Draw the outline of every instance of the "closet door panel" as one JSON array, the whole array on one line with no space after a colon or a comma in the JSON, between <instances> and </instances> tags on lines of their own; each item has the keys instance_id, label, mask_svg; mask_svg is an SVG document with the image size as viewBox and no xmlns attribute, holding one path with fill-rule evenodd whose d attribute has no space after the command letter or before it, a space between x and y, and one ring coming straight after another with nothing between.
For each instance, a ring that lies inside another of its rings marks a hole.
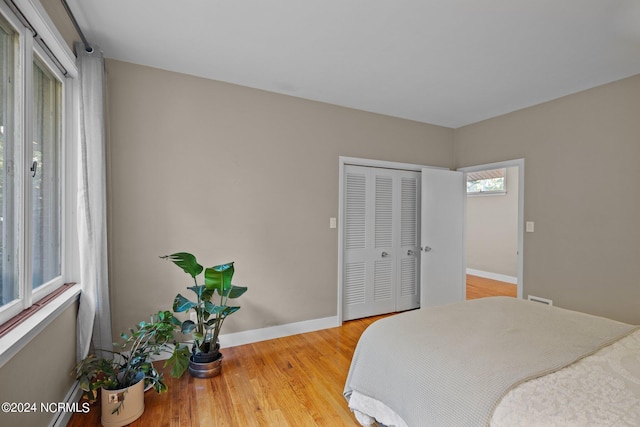
<instances>
[{"instance_id":1,"label":"closet door panel","mask_svg":"<svg viewBox=\"0 0 640 427\"><path fill-rule=\"evenodd\" d=\"M395 278L396 272L394 258L394 243L396 231L394 209L395 175L394 171L371 168L371 181L373 185L373 222L372 235L373 245L371 257L371 262L373 266L372 297L369 315L376 315L395 311L395 289L396 283Z\"/></svg>"},{"instance_id":2,"label":"closet door panel","mask_svg":"<svg viewBox=\"0 0 640 427\"><path fill-rule=\"evenodd\" d=\"M402 311L419 307L420 303L419 287L420 259L419 237L420 233L420 191L421 183L420 174L415 172L399 172L398 183L399 208L398 221L399 234L398 245L398 277L396 311Z\"/></svg>"},{"instance_id":3,"label":"closet door panel","mask_svg":"<svg viewBox=\"0 0 640 427\"><path fill-rule=\"evenodd\" d=\"M371 245L369 241L367 227L371 221L369 212L369 172L368 168L353 166L349 166L345 168L344 189L344 204L345 208L344 233L343 290L343 320L349 320L367 316L367 283L371 281L372 277L367 265L367 246Z\"/></svg>"}]
</instances>

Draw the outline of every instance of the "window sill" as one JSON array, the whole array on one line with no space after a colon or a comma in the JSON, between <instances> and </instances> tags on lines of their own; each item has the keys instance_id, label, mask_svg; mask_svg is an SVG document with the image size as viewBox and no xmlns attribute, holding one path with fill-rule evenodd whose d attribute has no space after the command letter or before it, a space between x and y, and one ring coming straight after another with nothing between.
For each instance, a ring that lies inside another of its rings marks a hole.
<instances>
[{"instance_id":1,"label":"window sill","mask_svg":"<svg viewBox=\"0 0 640 427\"><path fill-rule=\"evenodd\" d=\"M0 368L6 364L7 362L50 324L63 312L76 301L81 291L81 286L76 284L72 286L40 308L40 309L4 334L0 339Z\"/></svg>"}]
</instances>

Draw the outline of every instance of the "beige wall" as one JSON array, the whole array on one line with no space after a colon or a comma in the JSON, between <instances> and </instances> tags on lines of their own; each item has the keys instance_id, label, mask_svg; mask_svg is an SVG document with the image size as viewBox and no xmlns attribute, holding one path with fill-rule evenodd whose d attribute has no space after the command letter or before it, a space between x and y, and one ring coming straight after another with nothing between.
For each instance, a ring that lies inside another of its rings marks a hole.
<instances>
[{"instance_id":1,"label":"beige wall","mask_svg":"<svg viewBox=\"0 0 640 427\"><path fill-rule=\"evenodd\" d=\"M640 75L455 130L456 164L461 167L519 158L525 158L525 221L535 221L535 233L524 233L524 293L552 299L556 305L609 317L633 323L640 323L640 222L640 197L637 188L640 176Z\"/></svg>"},{"instance_id":2,"label":"beige wall","mask_svg":"<svg viewBox=\"0 0 640 427\"><path fill-rule=\"evenodd\" d=\"M466 229L466 236L467 268L514 277L517 277L517 235L518 203L518 167L507 168L506 179L506 194L502 195L467 196L466 215L467 220Z\"/></svg>"},{"instance_id":3,"label":"beige wall","mask_svg":"<svg viewBox=\"0 0 640 427\"><path fill-rule=\"evenodd\" d=\"M250 289L238 302L243 308L225 323L223 334L337 315L338 230L329 228L329 217L338 217L338 156L348 156L449 167L453 164L453 130L270 93L108 59L109 135L109 188L112 315L115 335L160 308L170 309L175 294L191 284L184 273L157 256L178 251L191 251L207 266L229 261L236 261L235 282Z\"/></svg>"},{"instance_id":4,"label":"beige wall","mask_svg":"<svg viewBox=\"0 0 640 427\"><path fill-rule=\"evenodd\" d=\"M237 282L251 287L240 302L244 309L230 319L226 332L334 315L336 306L337 232L328 228L328 218L338 214L338 155L461 167L525 157L525 219L536 222L536 232L524 234L524 293L553 299L556 304L640 324L639 250L640 234L640 202L633 189L640 176L640 75L456 130L406 121L108 60L110 213L112 301L114 335L157 309L169 306L173 297L187 283L184 275L155 256L178 250L192 250L208 265L228 260L237 262ZM41 0L69 45L78 38L57 0Z\"/></svg>"},{"instance_id":5,"label":"beige wall","mask_svg":"<svg viewBox=\"0 0 640 427\"><path fill-rule=\"evenodd\" d=\"M66 395L75 381L71 373L76 363L76 326L77 304L73 304L58 317L0 369L0 402L26 402L37 403L37 413L6 413L0 412L0 426L25 427L39 427L48 425L54 414L40 411L40 404L63 402Z\"/></svg>"}]
</instances>

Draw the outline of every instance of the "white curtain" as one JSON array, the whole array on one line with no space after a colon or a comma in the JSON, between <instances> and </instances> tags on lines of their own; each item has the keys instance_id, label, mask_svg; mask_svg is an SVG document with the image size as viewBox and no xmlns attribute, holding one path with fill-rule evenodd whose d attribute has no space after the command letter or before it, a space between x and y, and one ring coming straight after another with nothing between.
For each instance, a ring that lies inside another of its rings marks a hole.
<instances>
[{"instance_id":1,"label":"white curtain","mask_svg":"<svg viewBox=\"0 0 640 427\"><path fill-rule=\"evenodd\" d=\"M96 350L112 350L112 341L108 281L106 191L105 119L104 80L104 62L102 53L96 45L89 53L82 44L78 43L76 47L79 78L79 119L78 182L78 227L82 293L81 293L77 326L77 344L79 360L86 357L90 349L92 338Z\"/></svg>"}]
</instances>

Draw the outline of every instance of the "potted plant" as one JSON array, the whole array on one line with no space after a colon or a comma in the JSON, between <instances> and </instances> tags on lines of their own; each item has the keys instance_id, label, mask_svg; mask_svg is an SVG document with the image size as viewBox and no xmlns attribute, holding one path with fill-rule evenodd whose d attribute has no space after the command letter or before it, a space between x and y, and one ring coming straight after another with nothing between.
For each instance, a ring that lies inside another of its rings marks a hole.
<instances>
[{"instance_id":1,"label":"potted plant","mask_svg":"<svg viewBox=\"0 0 640 427\"><path fill-rule=\"evenodd\" d=\"M142 321L127 333L121 333L123 343L114 343L115 351L101 350L110 355L106 357L97 357L92 353L76 365L74 371L85 398L92 402L97 400L99 390L102 406L102 426L122 426L130 423L140 417L144 410L144 390L153 387L158 394L167 390L162 374L156 370L152 362L152 356L167 352L173 355L164 363L165 367L172 363L171 375L178 377L184 372L189 349L177 343L173 337L174 328L173 315L170 311L161 311L151 317L150 322Z\"/></svg>"},{"instance_id":2,"label":"potted plant","mask_svg":"<svg viewBox=\"0 0 640 427\"><path fill-rule=\"evenodd\" d=\"M194 318L189 318L181 322L174 317L173 321L183 334L191 335L193 339L191 355L188 364L189 371L192 376L203 378L212 377L220 373L222 360L222 356L218 339L221 328L226 318L240 309L240 307L227 305L229 299L234 299L245 293L248 288L233 285L231 281L234 273L234 263L230 262L209 268L205 268L198 263L195 256L185 251L160 257L171 261L192 277L193 285L186 288L196 296L193 301L178 293L175 298L173 304L173 312L178 313L194 313ZM198 276L204 272L204 283L198 284Z\"/></svg>"}]
</instances>

